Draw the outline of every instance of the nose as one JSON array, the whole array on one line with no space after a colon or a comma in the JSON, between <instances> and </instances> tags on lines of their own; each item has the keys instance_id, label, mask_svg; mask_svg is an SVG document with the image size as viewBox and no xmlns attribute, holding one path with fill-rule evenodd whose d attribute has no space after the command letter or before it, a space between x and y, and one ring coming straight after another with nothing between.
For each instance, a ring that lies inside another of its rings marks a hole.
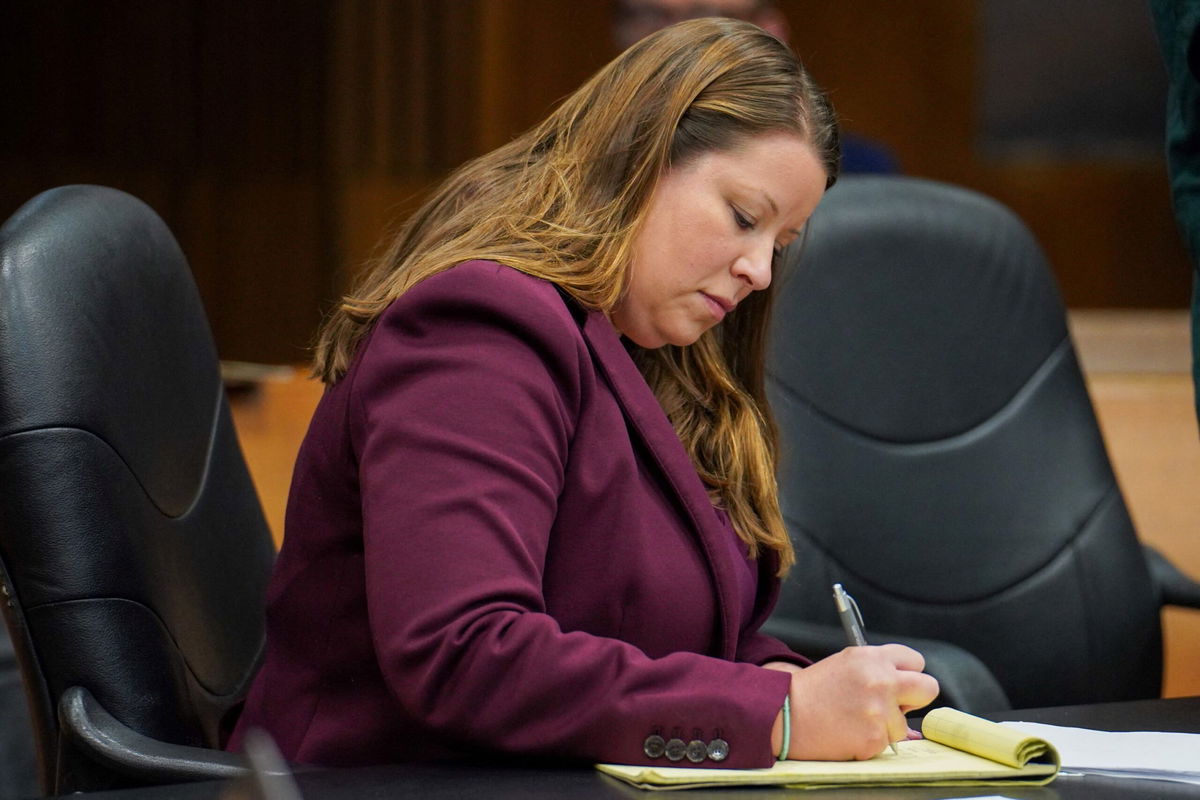
<instances>
[{"instance_id":1,"label":"nose","mask_svg":"<svg viewBox=\"0 0 1200 800\"><path fill-rule=\"evenodd\" d=\"M774 244L770 243L766 248L759 247L738 257L734 263L733 270L734 276L746 284L753 291L761 290L767 288L771 283L774 254Z\"/></svg>"}]
</instances>

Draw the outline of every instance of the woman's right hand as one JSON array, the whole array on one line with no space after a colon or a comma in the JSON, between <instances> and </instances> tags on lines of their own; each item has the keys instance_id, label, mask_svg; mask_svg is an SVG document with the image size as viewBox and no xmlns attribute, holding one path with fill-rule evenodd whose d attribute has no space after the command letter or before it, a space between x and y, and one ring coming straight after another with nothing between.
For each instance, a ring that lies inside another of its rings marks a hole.
<instances>
[{"instance_id":1,"label":"woman's right hand","mask_svg":"<svg viewBox=\"0 0 1200 800\"><path fill-rule=\"evenodd\" d=\"M791 734L788 758L810 760L864 760L876 756L893 742L909 739L909 730L904 716L908 711L923 707L935 699L939 690L936 679L923 673L924 659L917 651L897 643L877 646L851 647L802 669L788 669L792 677L790 690Z\"/></svg>"}]
</instances>

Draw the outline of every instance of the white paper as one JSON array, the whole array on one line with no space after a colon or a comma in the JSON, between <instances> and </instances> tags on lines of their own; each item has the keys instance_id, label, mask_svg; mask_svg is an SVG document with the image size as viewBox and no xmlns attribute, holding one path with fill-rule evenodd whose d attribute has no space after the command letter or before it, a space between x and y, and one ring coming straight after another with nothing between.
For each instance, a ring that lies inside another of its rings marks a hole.
<instances>
[{"instance_id":1,"label":"white paper","mask_svg":"<svg viewBox=\"0 0 1200 800\"><path fill-rule=\"evenodd\" d=\"M1028 722L1003 722L1002 724L1047 740L1053 744L1061 756L1063 770L1088 774L1175 781L1200 785L1200 734L1167 732L1112 732Z\"/></svg>"}]
</instances>

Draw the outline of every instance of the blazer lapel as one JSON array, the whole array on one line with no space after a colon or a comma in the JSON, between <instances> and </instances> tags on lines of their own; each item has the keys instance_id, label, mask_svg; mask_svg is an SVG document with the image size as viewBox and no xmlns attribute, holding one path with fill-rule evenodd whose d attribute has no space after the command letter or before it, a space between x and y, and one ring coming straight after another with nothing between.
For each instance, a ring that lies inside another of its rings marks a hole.
<instances>
[{"instance_id":1,"label":"blazer lapel","mask_svg":"<svg viewBox=\"0 0 1200 800\"><path fill-rule=\"evenodd\" d=\"M729 535L717 518L708 495L687 453L665 413L621 342L618 335L601 311L588 312L583 327L583 332L594 359L607 379L633 430L642 440L696 535L713 577L718 615L717 639L721 657L731 659L735 656L738 624L731 617L736 591L736 577L728 546L719 538Z\"/></svg>"}]
</instances>

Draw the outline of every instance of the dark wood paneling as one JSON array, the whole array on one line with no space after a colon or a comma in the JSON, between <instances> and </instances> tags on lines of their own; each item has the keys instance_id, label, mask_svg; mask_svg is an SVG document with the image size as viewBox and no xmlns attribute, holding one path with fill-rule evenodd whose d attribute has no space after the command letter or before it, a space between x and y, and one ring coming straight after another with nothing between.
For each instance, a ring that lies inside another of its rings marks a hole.
<instances>
[{"instance_id":1,"label":"dark wood paneling","mask_svg":"<svg viewBox=\"0 0 1200 800\"><path fill-rule=\"evenodd\" d=\"M337 287L324 129L330 4L223 0L20 0L6 4L0 39L0 95L6 99L5 122L0 128L0 207L7 214L36 193L60 184L83 182L112 185L142 198L160 213L177 236L193 268L223 357L267 361L303 360L322 303Z\"/></svg>"},{"instance_id":2,"label":"dark wood paneling","mask_svg":"<svg viewBox=\"0 0 1200 800\"><path fill-rule=\"evenodd\" d=\"M946 172L949 164L969 162L973 132L974 56L974 4L960 0L911 0L900 6L888 0L781 0L780 5L789 18L793 47L821 85L826 88L847 128L886 144L898 158L905 173L935 176Z\"/></svg>"},{"instance_id":3,"label":"dark wood paneling","mask_svg":"<svg viewBox=\"0 0 1200 800\"><path fill-rule=\"evenodd\" d=\"M1171 212L1164 159L1160 156L1106 160L1056 157L989 159L980 149L980 24L975 3L958 0L912 0L900 6L888 0L779 0L791 23L794 47L831 95L848 128L888 145L906 173L959 183L998 198L1023 218L1040 241L1056 271L1067 304L1077 307L1185 307L1189 300L1191 268Z\"/></svg>"},{"instance_id":4,"label":"dark wood paneling","mask_svg":"<svg viewBox=\"0 0 1200 800\"><path fill-rule=\"evenodd\" d=\"M8 0L0 33L0 95L5 98L5 122L0 127L0 214L7 214L40 190L68 182L94 182L123 188L151 203L174 229L191 261L224 357L268 361L301 360L318 321L383 236L452 168L530 126L613 55L608 0L319 0L312 2L212 0ZM974 3L959 0L914 0L899 7L890 0L779 0L791 24L793 45L831 94L849 129L887 144L907 172L971 186L1003 200L1025 219L1045 246L1070 304L1078 306L1185 306L1190 270L1171 217L1163 162L990 161L978 149L978 21Z\"/></svg>"},{"instance_id":5,"label":"dark wood paneling","mask_svg":"<svg viewBox=\"0 0 1200 800\"><path fill-rule=\"evenodd\" d=\"M505 142L535 123L613 55L607 2L564 3L559 0L455 0L448 2L381 0L356 0L336 4L333 111L331 118L340 263L347 282L353 279L385 234L413 210L428 190L458 165Z\"/></svg>"}]
</instances>

